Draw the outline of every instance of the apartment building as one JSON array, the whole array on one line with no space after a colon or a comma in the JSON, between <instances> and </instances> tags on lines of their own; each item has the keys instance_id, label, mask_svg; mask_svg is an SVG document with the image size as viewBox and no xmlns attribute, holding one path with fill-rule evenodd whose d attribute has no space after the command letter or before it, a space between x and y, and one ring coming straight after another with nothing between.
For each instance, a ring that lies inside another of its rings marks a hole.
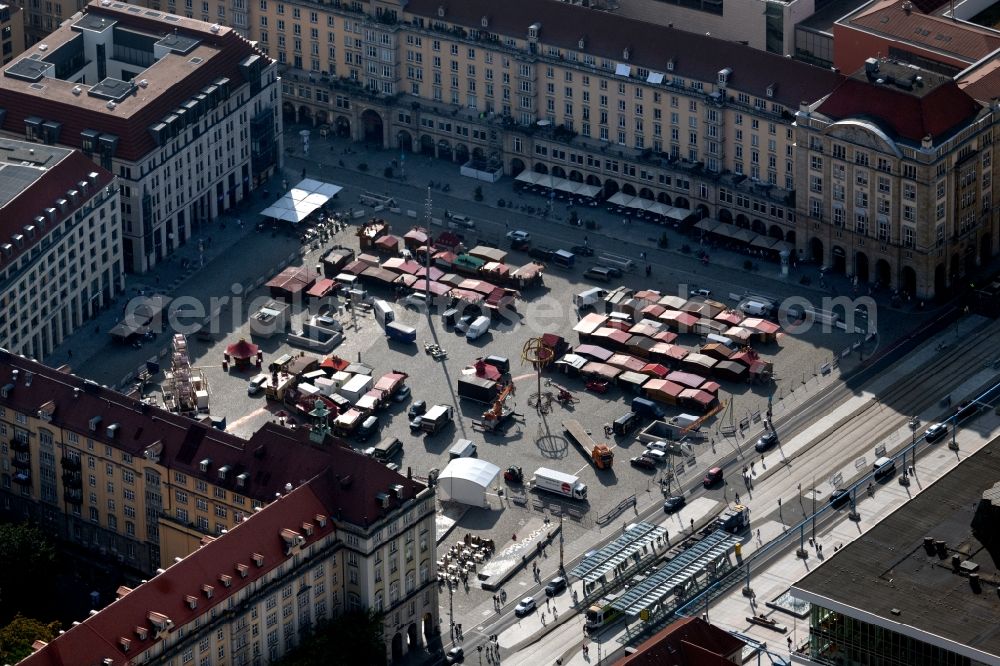
<instances>
[{"instance_id":1,"label":"apartment building","mask_svg":"<svg viewBox=\"0 0 1000 666\"><path fill-rule=\"evenodd\" d=\"M856 277L858 286L873 283L922 299L965 285L964 281L998 251L998 221L992 205L992 186L996 167L992 158L997 105L982 106L949 77L890 60L873 59L820 102L804 106L797 115L797 182L801 184L797 217L800 241L817 264Z\"/></svg>"},{"instance_id":2,"label":"apartment building","mask_svg":"<svg viewBox=\"0 0 1000 666\"><path fill-rule=\"evenodd\" d=\"M652 199L694 215L717 217L794 241L792 119L800 101L819 99L835 87L839 75L746 46L550 0L512 0L501 11L485 0L446 5L430 1L319 4L262 0L251 32L261 48L283 65L284 111L288 120L330 125L337 134L461 162L495 163L510 176L529 169L602 187L607 197L619 192Z\"/></svg>"},{"instance_id":3,"label":"apartment building","mask_svg":"<svg viewBox=\"0 0 1000 666\"><path fill-rule=\"evenodd\" d=\"M430 612L430 624L437 631L437 602L433 491L344 446L319 425L296 432L268 423L247 440L145 404L68 373L0 350L0 512L10 519L29 520L49 530L56 537L94 551L108 561L145 575L169 566L244 522L248 516L328 470L334 470L331 503L327 511L345 557L340 604L386 610L386 635L391 641L398 632L394 652L401 655L428 635L426 626L414 633Z\"/></svg>"},{"instance_id":4,"label":"apartment building","mask_svg":"<svg viewBox=\"0 0 1000 666\"><path fill-rule=\"evenodd\" d=\"M428 568L434 563L434 537L416 544L417 533L429 515L433 530L433 492L410 484L400 484L391 499L379 499L372 493L376 475L365 475L352 486L328 470L285 494L229 530L135 588L119 587L117 600L73 627L20 662L24 666L54 666L68 663L116 665L139 664L192 664L217 666L267 663L279 659L309 635L318 623L370 604L386 609L386 646L389 663L394 663L437 632L437 584L429 579L416 583L416 561ZM364 571L374 551L405 573L388 573L390 592L382 602L383 589L365 590ZM371 520L373 530L351 528L348 520Z\"/></svg>"},{"instance_id":5,"label":"apartment building","mask_svg":"<svg viewBox=\"0 0 1000 666\"><path fill-rule=\"evenodd\" d=\"M15 352L42 360L59 344L115 298L123 288L119 189L112 175L75 150L0 138L0 305L0 345Z\"/></svg>"},{"instance_id":6,"label":"apartment building","mask_svg":"<svg viewBox=\"0 0 1000 666\"><path fill-rule=\"evenodd\" d=\"M6 64L21 53L25 47L24 13L21 7L12 4L0 3L0 64Z\"/></svg>"},{"instance_id":7,"label":"apartment building","mask_svg":"<svg viewBox=\"0 0 1000 666\"><path fill-rule=\"evenodd\" d=\"M213 219L251 194L279 166L281 137L280 94L275 64L233 29L108 0L94 1L4 69L0 78L0 130L30 141L79 149L120 179L123 223L122 251L126 271L142 272L156 265L195 234L203 222Z\"/></svg>"}]
</instances>

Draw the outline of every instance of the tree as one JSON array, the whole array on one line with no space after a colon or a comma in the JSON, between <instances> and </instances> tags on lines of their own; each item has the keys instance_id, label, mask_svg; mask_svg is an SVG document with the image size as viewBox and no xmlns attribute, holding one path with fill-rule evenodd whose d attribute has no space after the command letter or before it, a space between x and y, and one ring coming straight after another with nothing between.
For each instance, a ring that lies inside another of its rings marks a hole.
<instances>
[{"instance_id":1,"label":"tree","mask_svg":"<svg viewBox=\"0 0 1000 666\"><path fill-rule=\"evenodd\" d=\"M384 614L372 610L348 612L332 620L319 623L314 634L279 662L277 666L327 666L333 662L349 664L364 664L368 666L384 666L386 659L383 630Z\"/></svg>"},{"instance_id":2,"label":"tree","mask_svg":"<svg viewBox=\"0 0 1000 666\"><path fill-rule=\"evenodd\" d=\"M39 586L52 579L52 571L56 556L55 548L45 533L30 524L2 524L0 528L0 610L0 623L12 619L16 604L22 610L27 610L33 599L37 599L45 590L39 590Z\"/></svg>"},{"instance_id":3,"label":"tree","mask_svg":"<svg viewBox=\"0 0 1000 666\"><path fill-rule=\"evenodd\" d=\"M54 639L60 630L59 622L53 622L46 624L34 619L25 617L18 613L9 624L0 629L0 663L7 664L14 664L20 661L32 653L32 644L37 640L48 642Z\"/></svg>"}]
</instances>

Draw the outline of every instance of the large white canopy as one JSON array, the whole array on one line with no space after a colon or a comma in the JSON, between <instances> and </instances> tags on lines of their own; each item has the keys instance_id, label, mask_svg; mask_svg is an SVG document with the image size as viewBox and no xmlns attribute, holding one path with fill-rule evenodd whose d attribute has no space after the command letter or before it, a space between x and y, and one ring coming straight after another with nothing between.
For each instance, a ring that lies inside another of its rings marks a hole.
<instances>
[{"instance_id":1,"label":"large white canopy","mask_svg":"<svg viewBox=\"0 0 1000 666\"><path fill-rule=\"evenodd\" d=\"M443 500L448 500L472 506L484 506L486 502L485 496L486 492L492 485L500 471L499 467L489 462L475 458L464 457L452 460L442 471L438 477L438 487Z\"/></svg>"},{"instance_id":2,"label":"large white canopy","mask_svg":"<svg viewBox=\"0 0 1000 666\"><path fill-rule=\"evenodd\" d=\"M302 221L325 204L344 188L339 186L307 178L302 180L280 199L260 213L268 217L279 219L296 224Z\"/></svg>"}]
</instances>

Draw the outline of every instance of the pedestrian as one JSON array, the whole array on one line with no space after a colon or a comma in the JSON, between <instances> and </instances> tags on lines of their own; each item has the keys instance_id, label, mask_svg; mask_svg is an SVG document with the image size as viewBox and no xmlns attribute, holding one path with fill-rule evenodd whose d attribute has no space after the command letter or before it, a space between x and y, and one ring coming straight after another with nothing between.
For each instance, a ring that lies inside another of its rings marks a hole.
<instances>
[{"instance_id":1,"label":"pedestrian","mask_svg":"<svg viewBox=\"0 0 1000 666\"><path fill-rule=\"evenodd\" d=\"M739 494L737 492L735 495L735 503L737 504L741 503L740 502Z\"/></svg>"},{"instance_id":2,"label":"pedestrian","mask_svg":"<svg viewBox=\"0 0 1000 666\"><path fill-rule=\"evenodd\" d=\"M757 540L760 541L761 541L761 532L759 528L757 530Z\"/></svg>"},{"instance_id":3,"label":"pedestrian","mask_svg":"<svg viewBox=\"0 0 1000 666\"><path fill-rule=\"evenodd\" d=\"M750 470L751 474L754 474L755 472L755 462L752 461L750 465Z\"/></svg>"}]
</instances>

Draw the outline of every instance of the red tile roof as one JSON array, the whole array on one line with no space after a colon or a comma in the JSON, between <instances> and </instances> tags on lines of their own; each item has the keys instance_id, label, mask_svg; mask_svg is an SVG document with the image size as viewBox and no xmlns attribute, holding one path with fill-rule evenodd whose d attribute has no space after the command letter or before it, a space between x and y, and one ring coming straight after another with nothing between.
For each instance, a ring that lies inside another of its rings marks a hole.
<instances>
[{"instance_id":1,"label":"red tile roof","mask_svg":"<svg viewBox=\"0 0 1000 666\"><path fill-rule=\"evenodd\" d=\"M209 24L180 17L177 22L166 22L162 12L152 12L155 17L134 11L136 6L117 2L104 7L98 0L94 0L83 9L87 14L106 16L120 25L154 35L176 34L196 38L201 41L198 54L205 61L196 67L188 64L191 53L185 56L169 54L152 66L148 88L123 100L114 110L108 110L101 99L73 95L71 91L76 83L46 77L44 90L31 89L30 82L0 75L0 107L7 110L1 129L23 135L25 118L33 116L62 123L59 144L82 149L81 130L90 129L120 137L115 158L135 161L157 148L149 128L162 120L182 104L221 77L229 78L233 89L245 81L238 64L251 55L268 57L230 27L223 27L216 33L211 32ZM57 29L46 41L51 49L77 34L67 25ZM188 68L181 73L169 70L171 61ZM23 57L28 58L37 47L30 47Z\"/></svg>"},{"instance_id":2,"label":"red tile roof","mask_svg":"<svg viewBox=\"0 0 1000 666\"><path fill-rule=\"evenodd\" d=\"M744 643L727 632L698 618L689 617L676 621L641 644L635 653L618 662L619 666L730 666L741 662L728 659L732 654L738 659Z\"/></svg>"},{"instance_id":3,"label":"red tile roof","mask_svg":"<svg viewBox=\"0 0 1000 666\"><path fill-rule=\"evenodd\" d=\"M870 119L895 137L918 143L927 135L937 140L963 127L983 111L982 106L966 93L951 79L914 69L924 78L930 90L919 94L902 89L892 84L877 84L864 80L864 74L845 79L818 108L818 112L835 120L851 118Z\"/></svg>"},{"instance_id":4,"label":"red tile roof","mask_svg":"<svg viewBox=\"0 0 1000 666\"><path fill-rule=\"evenodd\" d=\"M731 68L728 88L764 98L769 86L774 85L774 100L794 110L803 101L814 102L832 89L842 77L832 71L728 41L632 19L619 15L551 0L507 0L500 5L492 0L465 0L449 3L438 0L411 0L406 7L406 13L423 17L431 23L441 21L481 31L483 16L489 21L486 31L523 40L532 24L540 23L539 43L625 63L623 52L630 48L628 64L667 74L667 61L674 61L674 75L705 82L716 82L720 69ZM438 7L445 7L445 17L438 18ZM584 49L578 47L581 39L585 40ZM613 70L605 74L615 79Z\"/></svg>"},{"instance_id":5,"label":"red tile roof","mask_svg":"<svg viewBox=\"0 0 1000 666\"><path fill-rule=\"evenodd\" d=\"M14 245L12 255L0 258L5 266L27 252L67 219L71 220L76 211L113 181L113 175L77 151L72 151L41 166L39 177L5 205L0 206L0 244L7 243ZM62 149L16 141L0 140L0 146L23 146L25 150L34 149L38 153L49 151L63 153ZM45 208L56 208L56 222L47 221L46 229L39 229L33 218L41 215L45 217ZM80 204L73 204L68 194L69 190L77 190L81 193ZM29 238L24 232L24 226L30 224L36 226L35 238ZM69 204L65 213L60 212L55 202L59 199L65 199ZM23 246L19 247L13 244L11 237L18 233L24 236ZM18 164L17 155L0 149L0 160L6 155L10 155L12 163ZM96 183L90 185L88 176L91 172L97 174ZM89 182L85 190L78 184L82 181Z\"/></svg>"},{"instance_id":6,"label":"red tile roof","mask_svg":"<svg viewBox=\"0 0 1000 666\"><path fill-rule=\"evenodd\" d=\"M147 449L157 451L161 466L214 484L262 502L270 501L289 484L299 486L326 469L334 469L345 481L345 488L336 496L339 519L362 526L374 521L384 513L375 495L397 484L403 485L408 498L417 494L424 486L347 447L331 436L323 446L311 444L304 429L296 432L269 422L246 440L161 409L151 407L73 375L64 373L8 352L0 352L0 387L13 383L6 398L0 396L0 406L32 415L46 402L53 401L52 423L136 456L142 456ZM116 423L120 425L114 438L108 438L107 427ZM219 480L218 469L224 466L230 467L225 480ZM246 474L245 486L237 486L236 476ZM206 472L201 471L200 462L207 459L211 461ZM92 431L89 424L96 417L101 417L98 426ZM18 370L19 376L14 381L13 370ZM30 386L25 375L30 372Z\"/></svg>"},{"instance_id":7,"label":"red tile roof","mask_svg":"<svg viewBox=\"0 0 1000 666\"><path fill-rule=\"evenodd\" d=\"M288 544L301 538L301 548L305 549L336 531L330 515L336 511L336 481L329 471L290 492L155 577L126 594L99 612L73 627L37 652L20 662L21 666L73 666L108 663L125 666L173 632L224 604L226 600L252 585L291 557ZM152 617L171 622L171 629L158 634L154 628ZM123 650L122 639L129 641L128 651ZM145 639L137 629L145 628Z\"/></svg>"},{"instance_id":8,"label":"red tile roof","mask_svg":"<svg viewBox=\"0 0 1000 666\"><path fill-rule=\"evenodd\" d=\"M904 43L917 45L933 51L953 56L971 64L985 57L1000 47L1000 33L968 22L958 22L942 17L904 9L905 0L888 0L872 5L870 9L847 19L845 23L878 34L896 39Z\"/></svg>"}]
</instances>

